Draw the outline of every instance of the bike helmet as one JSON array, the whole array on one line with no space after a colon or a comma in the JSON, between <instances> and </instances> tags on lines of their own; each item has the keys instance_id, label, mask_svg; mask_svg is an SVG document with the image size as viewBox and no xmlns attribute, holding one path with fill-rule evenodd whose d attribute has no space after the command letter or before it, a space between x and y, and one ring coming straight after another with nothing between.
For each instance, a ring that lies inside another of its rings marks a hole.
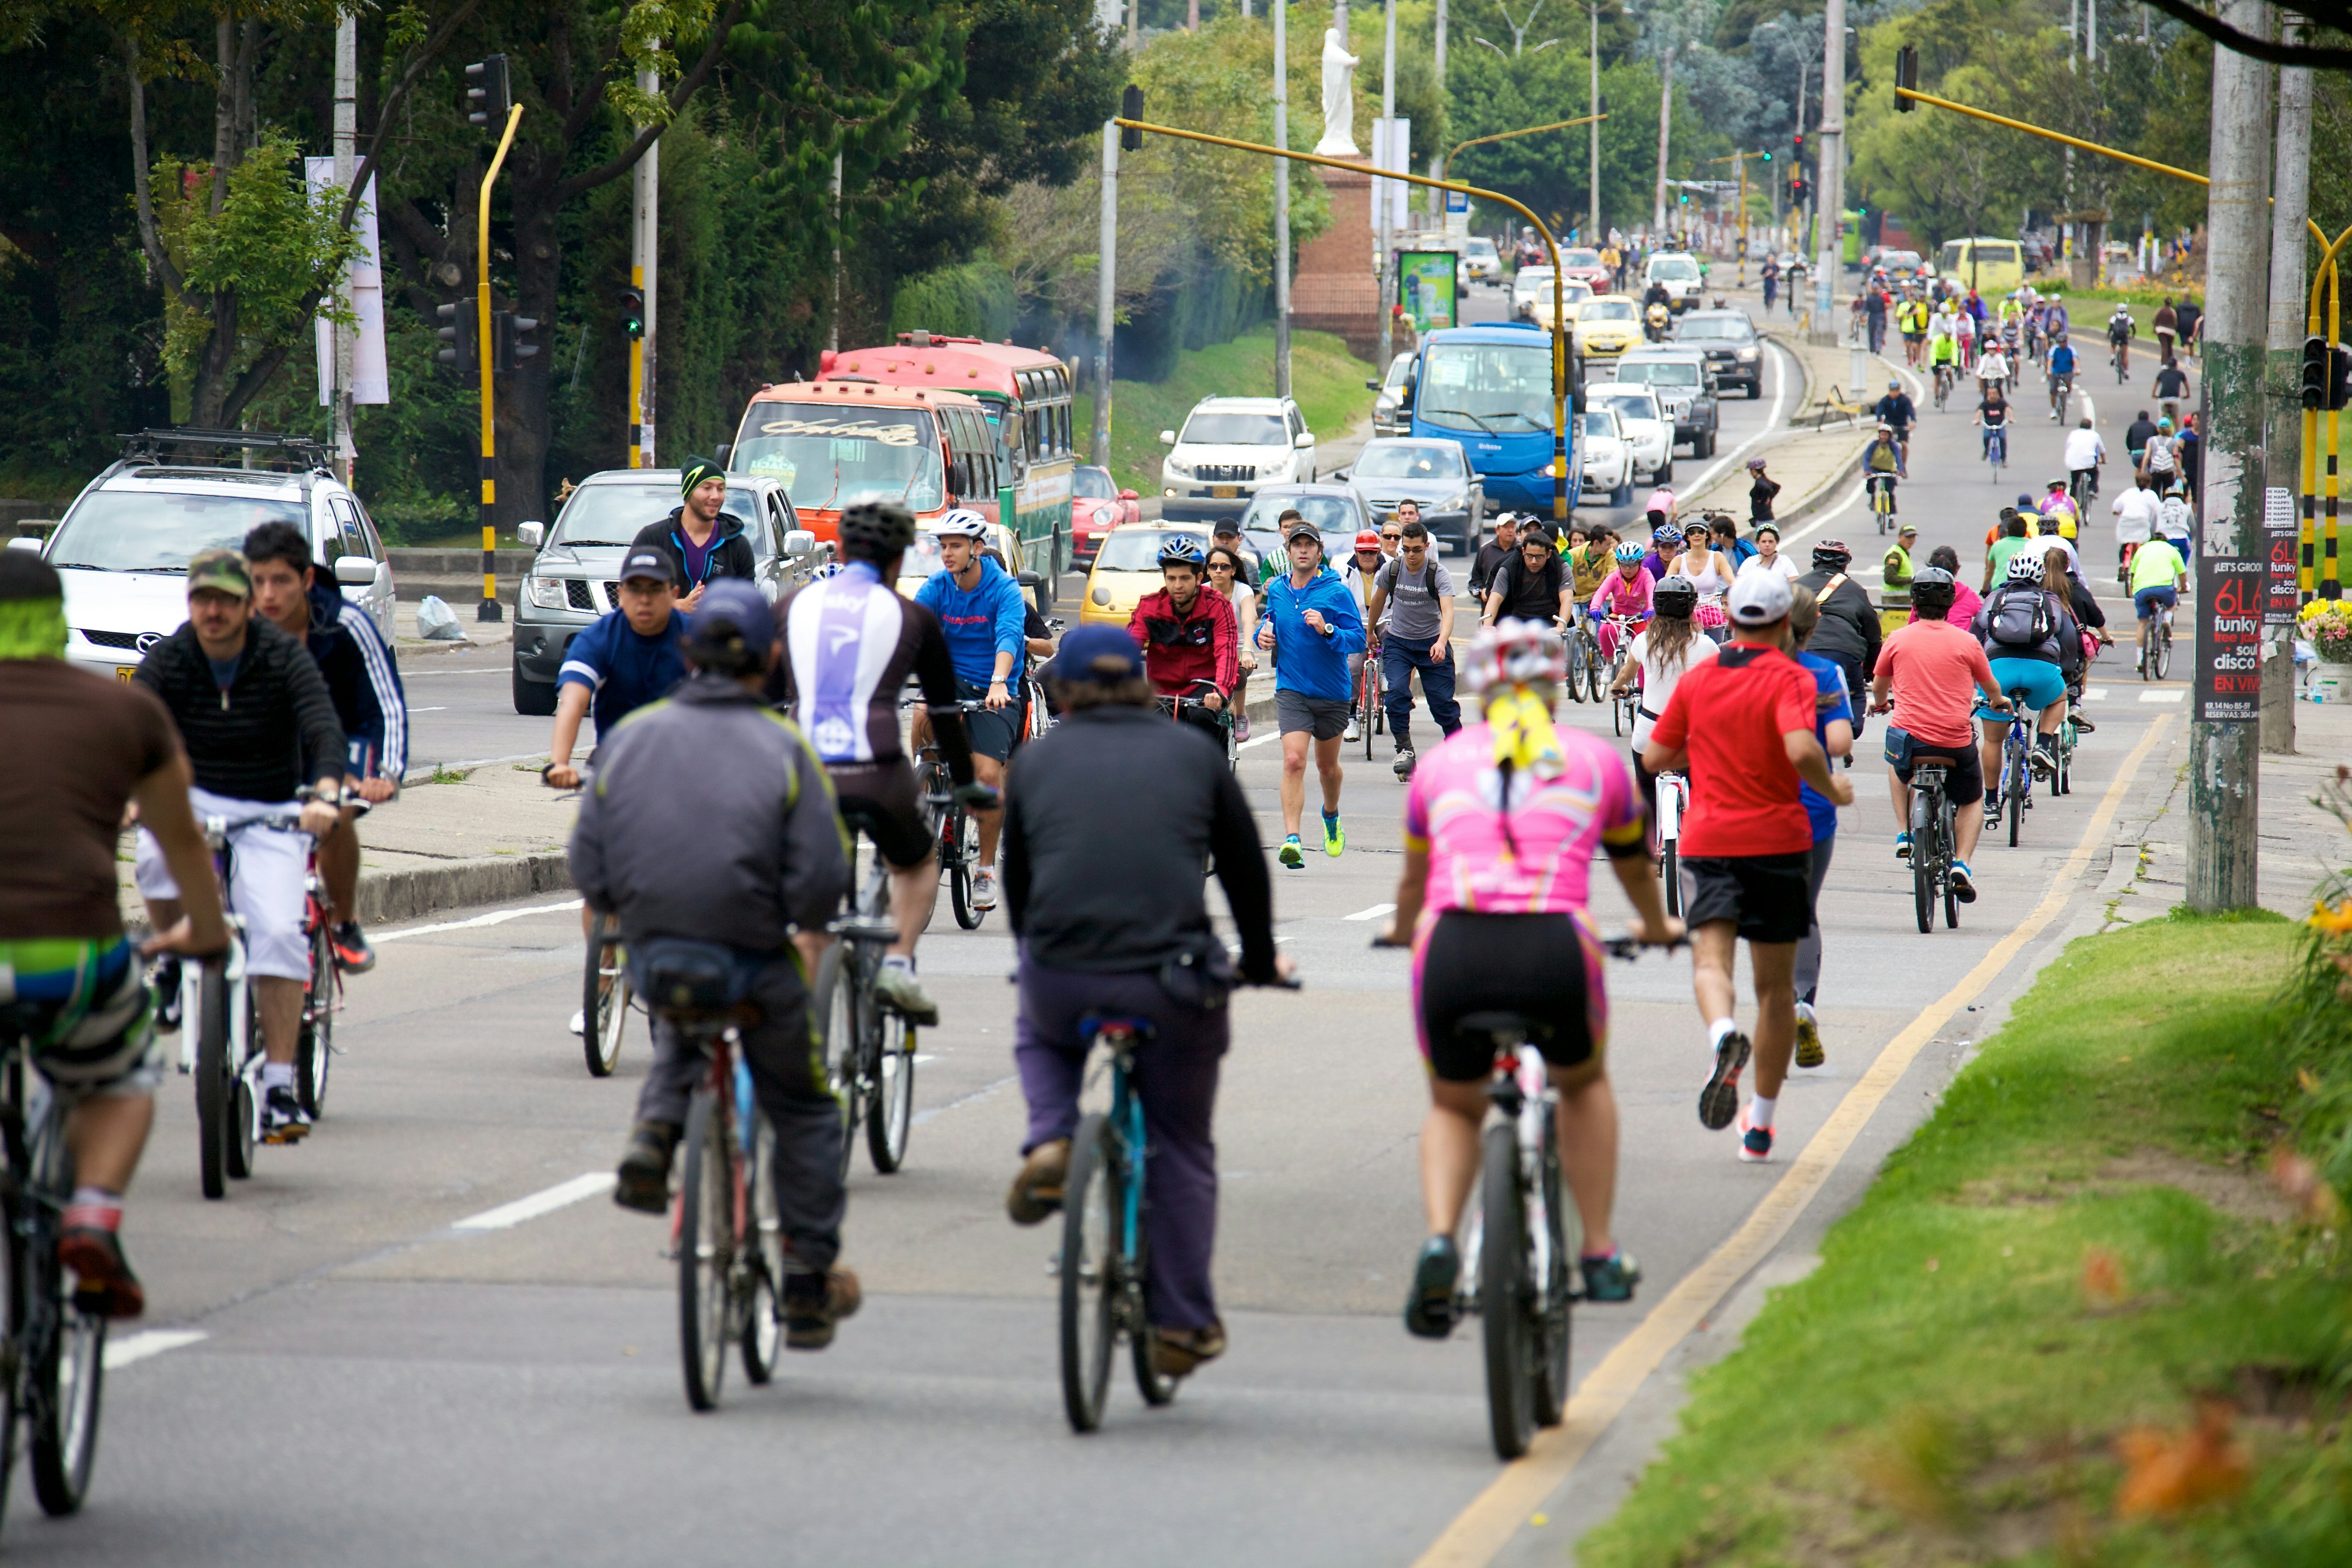
<instances>
[{"instance_id":1,"label":"bike helmet","mask_svg":"<svg viewBox=\"0 0 2352 1568\"><path fill-rule=\"evenodd\" d=\"M1205 573L1205 553L1198 541L1190 535L1179 533L1167 536L1161 542L1157 558L1157 564L1162 568L1171 565L1184 565L1192 567L1197 574Z\"/></svg>"},{"instance_id":2,"label":"bike helmet","mask_svg":"<svg viewBox=\"0 0 2352 1568\"><path fill-rule=\"evenodd\" d=\"M1613 552L1615 560L1621 563L1637 563L1643 560L1648 552L1638 542L1626 542L1618 545Z\"/></svg>"},{"instance_id":3,"label":"bike helmet","mask_svg":"<svg viewBox=\"0 0 2352 1568\"><path fill-rule=\"evenodd\" d=\"M931 531L941 535L951 535L978 540L985 539L988 531L987 521L979 511L967 508L955 508L949 510L931 525Z\"/></svg>"},{"instance_id":4,"label":"bike helmet","mask_svg":"<svg viewBox=\"0 0 2352 1568\"><path fill-rule=\"evenodd\" d=\"M1565 679L1567 669L1566 644L1549 622L1505 618L1479 631L1464 657L1461 683L1474 699L1497 684L1535 683L1558 685Z\"/></svg>"},{"instance_id":5,"label":"bike helmet","mask_svg":"<svg viewBox=\"0 0 2352 1568\"><path fill-rule=\"evenodd\" d=\"M1695 613L1698 598L1696 587L1689 578L1676 574L1665 577L1655 585L1653 596L1653 608L1661 616L1687 617Z\"/></svg>"},{"instance_id":6,"label":"bike helmet","mask_svg":"<svg viewBox=\"0 0 2352 1568\"><path fill-rule=\"evenodd\" d=\"M903 552L913 542L916 531L911 514L904 508L890 502L864 502L846 508L838 522L838 539L842 552L846 558L885 563Z\"/></svg>"},{"instance_id":7,"label":"bike helmet","mask_svg":"<svg viewBox=\"0 0 2352 1568\"><path fill-rule=\"evenodd\" d=\"M1955 601L1956 584L1953 575L1942 568L1929 566L1916 571L1910 587L1911 603L1914 608L1932 616L1939 617L1948 612Z\"/></svg>"},{"instance_id":8,"label":"bike helmet","mask_svg":"<svg viewBox=\"0 0 2352 1568\"><path fill-rule=\"evenodd\" d=\"M1842 542L1831 540L1822 542L1815 546L1811 553L1812 563L1816 569L1832 572L1843 572L1851 563L1853 558L1850 547Z\"/></svg>"},{"instance_id":9,"label":"bike helmet","mask_svg":"<svg viewBox=\"0 0 2352 1568\"><path fill-rule=\"evenodd\" d=\"M2039 584L2043 574L2043 563L2040 554L2031 550L2020 550L2011 556L2005 571L2005 580L2011 584L2029 583Z\"/></svg>"}]
</instances>

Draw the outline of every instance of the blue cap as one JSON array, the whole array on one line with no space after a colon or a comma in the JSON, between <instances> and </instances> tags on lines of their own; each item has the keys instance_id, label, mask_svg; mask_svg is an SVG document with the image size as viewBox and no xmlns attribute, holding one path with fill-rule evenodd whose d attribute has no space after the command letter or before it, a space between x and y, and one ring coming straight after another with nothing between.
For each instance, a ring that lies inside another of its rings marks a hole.
<instances>
[{"instance_id":1,"label":"blue cap","mask_svg":"<svg viewBox=\"0 0 2352 1568\"><path fill-rule=\"evenodd\" d=\"M1079 626L1065 635L1049 671L1053 679L1067 682L1105 681L1140 677L1145 672L1140 651L1124 628L1099 625ZM1118 659L1121 667L1116 674L1106 677L1094 669L1097 660Z\"/></svg>"},{"instance_id":2,"label":"blue cap","mask_svg":"<svg viewBox=\"0 0 2352 1568\"><path fill-rule=\"evenodd\" d=\"M701 604L690 618L688 640L711 647L705 630L723 623L732 626L737 637L747 647L763 656L778 638L772 610L762 595L751 583L739 579L722 579L707 584Z\"/></svg>"}]
</instances>

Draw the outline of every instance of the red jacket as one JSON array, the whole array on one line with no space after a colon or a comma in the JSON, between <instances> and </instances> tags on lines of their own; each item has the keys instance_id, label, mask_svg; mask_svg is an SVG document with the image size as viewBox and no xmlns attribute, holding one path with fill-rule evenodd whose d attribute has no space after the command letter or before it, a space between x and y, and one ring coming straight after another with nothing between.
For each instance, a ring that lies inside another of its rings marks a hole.
<instances>
[{"instance_id":1,"label":"red jacket","mask_svg":"<svg viewBox=\"0 0 2352 1568\"><path fill-rule=\"evenodd\" d=\"M1163 693L1180 693L1195 680L1213 680L1220 692L1229 697L1240 681L1237 626L1232 605L1219 593L1204 586L1197 595L1188 616L1180 616L1165 588L1143 598L1132 613L1128 630L1144 654L1147 673L1155 689Z\"/></svg>"}]
</instances>

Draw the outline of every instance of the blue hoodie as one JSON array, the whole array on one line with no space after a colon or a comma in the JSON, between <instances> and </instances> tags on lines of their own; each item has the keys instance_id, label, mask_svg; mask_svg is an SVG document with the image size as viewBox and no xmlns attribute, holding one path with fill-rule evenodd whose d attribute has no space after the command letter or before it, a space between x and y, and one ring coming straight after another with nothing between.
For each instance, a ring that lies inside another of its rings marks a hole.
<instances>
[{"instance_id":1,"label":"blue hoodie","mask_svg":"<svg viewBox=\"0 0 2352 1568\"><path fill-rule=\"evenodd\" d=\"M1017 582L993 561L982 556L979 584L969 594L959 588L953 574L942 570L928 579L915 595L916 602L931 610L940 623L958 679L985 688L994 679L995 657L1000 651L1013 654L1013 671L1017 676L1024 649L1026 603Z\"/></svg>"},{"instance_id":2,"label":"blue hoodie","mask_svg":"<svg viewBox=\"0 0 2352 1568\"><path fill-rule=\"evenodd\" d=\"M1361 616L1353 594L1329 567L1320 567L1304 589L1296 587L1291 574L1286 572L1265 585L1264 618L1275 630L1277 690L1293 690L1306 697L1345 701L1352 696L1347 656L1364 651L1367 645ZM1303 613L1310 608L1319 612L1330 632L1319 634L1307 626Z\"/></svg>"}]
</instances>

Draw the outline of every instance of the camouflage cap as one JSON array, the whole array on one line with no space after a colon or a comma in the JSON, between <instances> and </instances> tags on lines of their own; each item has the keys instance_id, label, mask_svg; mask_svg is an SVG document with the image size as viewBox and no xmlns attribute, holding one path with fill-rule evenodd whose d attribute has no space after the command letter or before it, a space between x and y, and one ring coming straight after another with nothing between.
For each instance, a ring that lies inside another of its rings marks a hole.
<instances>
[{"instance_id":1,"label":"camouflage cap","mask_svg":"<svg viewBox=\"0 0 2352 1568\"><path fill-rule=\"evenodd\" d=\"M187 573L187 590L191 595L202 589L213 589L249 600L252 593L248 563L240 552L224 546L199 551L190 561Z\"/></svg>"}]
</instances>

